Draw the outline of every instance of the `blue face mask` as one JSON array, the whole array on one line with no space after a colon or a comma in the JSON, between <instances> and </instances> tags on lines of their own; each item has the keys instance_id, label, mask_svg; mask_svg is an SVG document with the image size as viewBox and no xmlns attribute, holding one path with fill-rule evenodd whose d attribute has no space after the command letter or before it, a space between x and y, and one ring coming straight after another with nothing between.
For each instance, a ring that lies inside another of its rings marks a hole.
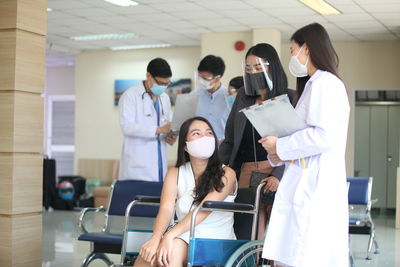
<instances>
[{"instance_id":1,"label":"blue face mask","mask_svg":"<svg viewBox=\"0 0 400 267\"><path fill-rule=\"evenodd\" d=\"M164 93L167 88L167 86L162 86L155 84L153 84L153 85L150 89L153 94L157 96L162 95L160 94Z\"/></svg>"},{"instance_id":2,"label":"blue face mask","mask_svg":"<svg viewBox=\"0 0 400 267\"><path fill-rule=\"evenodd\" d=\"M235 100L236 95L229 95L228 98L228 102L230 105L231 106L232 106Z\"/></svg>"}]
</instances>

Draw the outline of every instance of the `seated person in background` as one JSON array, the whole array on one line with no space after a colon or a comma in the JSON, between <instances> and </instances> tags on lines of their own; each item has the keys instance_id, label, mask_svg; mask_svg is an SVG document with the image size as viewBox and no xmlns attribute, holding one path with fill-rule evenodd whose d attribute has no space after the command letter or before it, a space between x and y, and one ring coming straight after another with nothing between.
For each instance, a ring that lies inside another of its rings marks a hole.
<instances>
[{"instance_id":1,"label":"seated person in background","mask_svg":"<svg viewBox=\"0 0 400 267\"><path fill-rule=\"evenodd\" d=\"M229 92L228 101L231 107L232 106L235 100L237 93L237 92L240 88L244 86L244 83L243 76L238 76L231 79L228 86L228 94Z\"/></svg>"},{"instance_id":2,"label":"seated person in background","mask_svg":"<svg viewBox=\"0 0 400 267\"><path fill-rule=\"evenodd\" d=\"M134 266L186 266L187 262L190 224L191 216L194 209L205 201L219 201L234 202L236 195L237 185L235 173L231 168L223 166L218 157L218 140L210 123L202 117L194 117L184 122L180 129L179 135L178 154L176 167L170 169L166 176L162 191L160 208L155 222L153 235L150 240L143 244ZM196 224L196 237L202 238L231 239L236 239L233 228L233 213L202 211L198 213ZM178 221L169 231L165 232L174 214L175 209Z\"/></svg>"}]
</instances>

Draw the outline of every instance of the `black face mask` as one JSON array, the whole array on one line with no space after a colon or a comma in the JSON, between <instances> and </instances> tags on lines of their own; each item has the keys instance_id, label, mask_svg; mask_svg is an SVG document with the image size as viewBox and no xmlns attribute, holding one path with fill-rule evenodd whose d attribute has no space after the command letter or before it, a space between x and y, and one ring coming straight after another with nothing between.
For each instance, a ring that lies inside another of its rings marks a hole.
<instances>
[{"instance_id":1,"label":"black face mask","mask_svg":"<svg viewBox=\"0 0 400 267\"><path fill-rule=\"evenodd\" d=\"M246 73L245 82L245 94L249 96L258 96L259 94L259 90L261 89L266 90L264 89L269 89L266 79L263 72L259 73L255 73L251 74L250 73Z\"/></svg>"}]
</instances>

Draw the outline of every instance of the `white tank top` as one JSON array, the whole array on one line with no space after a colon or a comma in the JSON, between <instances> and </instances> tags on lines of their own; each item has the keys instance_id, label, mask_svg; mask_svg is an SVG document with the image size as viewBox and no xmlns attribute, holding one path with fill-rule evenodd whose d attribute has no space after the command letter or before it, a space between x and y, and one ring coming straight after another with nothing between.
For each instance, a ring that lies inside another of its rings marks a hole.
<instances>
[{"instance_id":1,"label":"white tank top","mask_svg":"<svg viewBox=\"0 0 400 267\"><path fill-rule=\"evenodd\" d=\"M233 213L214 211L195 227L195 237L200 238L227 239L236 239L233 228ZM178 182L178 187L177 198L175 207L176 215L179 221L183 219L189 212L197 207L197 205L193 204L194 198L195 180L190 161L185 164L179 167ZM237 184L234 195L228 195L224 201L227 202L233 202L236 196ZM189 231L180 236L187 244L189 241Z\"/></svg>"}]
</instances>

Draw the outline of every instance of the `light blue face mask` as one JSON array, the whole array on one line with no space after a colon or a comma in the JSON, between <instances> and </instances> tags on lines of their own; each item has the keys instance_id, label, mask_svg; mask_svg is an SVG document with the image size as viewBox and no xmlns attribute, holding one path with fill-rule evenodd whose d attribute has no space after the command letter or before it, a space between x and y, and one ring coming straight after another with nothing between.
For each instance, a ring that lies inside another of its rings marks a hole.
<instances>
[{"instance_id":1,"label":"light blue face mask","mask_svg":"<svg viewBox=\"0 0 400 267\"><path fill-rule=\"evenodd\" d=\"M162 95L160 94L164 93L167 88L167 86L161 86L157 84L153 84L153 85L150 89L153 94L157 96Z\"/></svg>"},{"instance_id":2,"label":"light blue face mask","mask_svg":"<svg viewBox=\"0 0 400 267\"><path fill-rule=\"evenodd\" d=\"M229 95L228 98L228 102L230 106L232 106L235 100L236 95Z\"/></svg>"}]
</instances>

